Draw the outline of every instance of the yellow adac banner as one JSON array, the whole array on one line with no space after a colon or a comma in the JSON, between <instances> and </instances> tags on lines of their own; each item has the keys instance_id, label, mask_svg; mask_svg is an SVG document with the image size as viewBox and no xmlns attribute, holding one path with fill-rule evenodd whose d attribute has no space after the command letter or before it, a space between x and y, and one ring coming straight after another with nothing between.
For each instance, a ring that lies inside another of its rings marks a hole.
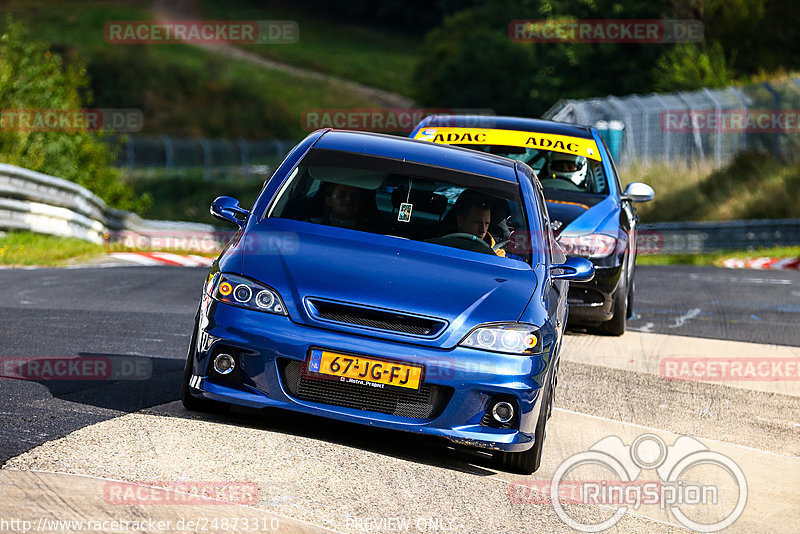
<instances>
[{"instance_id":1,"label":"yellow adac banner","mask_svg":"<svg viewBox=\"0 0 800 534\"><path fill-rule=\"evenodd\" d=\"M433 126L423 128L415 135L415 139L441 144L474 145L501 145L553 151L584 156L594 160L601 161L600 153L594 140L561 135L539 133L535 132L510 130L454 127L437 127Z\"/></svg>"}]
</instances>

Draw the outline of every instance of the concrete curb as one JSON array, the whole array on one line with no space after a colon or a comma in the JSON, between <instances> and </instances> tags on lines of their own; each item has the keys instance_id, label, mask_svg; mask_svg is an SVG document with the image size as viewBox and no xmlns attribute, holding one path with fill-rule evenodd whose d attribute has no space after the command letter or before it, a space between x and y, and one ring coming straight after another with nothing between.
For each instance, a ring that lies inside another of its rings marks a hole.
<instances>
[{"instance_id":1,"label":"concrete curb","mask_svg":"<svg viewBox=\"0 0 800 534\"><path fill-rule=\"evenodd\" d=\"M731 258L727 259L722 262L723 266L727 268L742 268L766 270L800 270L800 258L786 258L764 257L743 259L737 258Z\"/></svg>"}]
</instances>

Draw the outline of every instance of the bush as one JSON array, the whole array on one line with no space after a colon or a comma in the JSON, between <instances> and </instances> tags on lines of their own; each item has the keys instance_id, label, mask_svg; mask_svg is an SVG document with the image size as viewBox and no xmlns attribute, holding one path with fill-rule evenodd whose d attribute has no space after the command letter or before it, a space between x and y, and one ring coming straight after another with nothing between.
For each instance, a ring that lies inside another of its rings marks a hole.
<instances>
[{"instance_id":1,"label":"bush","mask_svg":"<svg viewBox=\"0 0 800 534\"><path fill-rule=\"evenodd\" d=\"M137 196L131 188L121 180L118 170L113 167L114 155L112 149L104 142L102 133L89 131L26 131L10 122L13 116L6 113L0 126L0 161L69 180L86 187L112 206L141 212L149 206L149 196ZM89 85L85 69L80 63L65 65L61 57L52 53L46 43L32 39L27 29L20 23L14 22L9 15L6 19L6 27L0 38L0 109L12 111L16 110L51 109L78 110L84 107L80 93Z\"/></svg>"}]
</instances>

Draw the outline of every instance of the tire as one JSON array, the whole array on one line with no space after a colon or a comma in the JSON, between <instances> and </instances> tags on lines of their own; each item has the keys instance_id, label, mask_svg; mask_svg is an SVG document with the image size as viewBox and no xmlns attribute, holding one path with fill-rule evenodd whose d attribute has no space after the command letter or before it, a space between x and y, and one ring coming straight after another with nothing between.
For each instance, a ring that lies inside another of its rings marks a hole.
<instances>
[{"instance_id":1,"label":"tire","mask_svg":"<svg viewBox=\"0 0 800 534\"><path fill-rule=\"evenodd\" d=\"M534 444L529 450L521 452L511 452L497 451L493 453L494 459L497 467L506 471L529 475L535 472L540 467L543 449L543 445L546 437L546 424L549 417L551 404L553 398L552 389L548 388L546 392L547 398L543 399L540 409L535 432L535 439Z\"/></svg>"},{"instance_id":2,"label":"tire","mask_svg":"<svg viewBox=\"0 0 800 534\"><path fill-rule=\"evenodd\" d=\"M181 400L184 408L190 411L213 413L221 413L227 411L231 406L207 399L195 397L190 393L190 387L189 383L191 378L196 345L197 333L199 326L199 317L196 317L195 325L189 346L188 351L183 378Z\"/></svg>"},{"instance_id":3,"label":"tire","mask_svg":"<svg viewBox=\"0 0 800 534\"><path fill-rule=\"evenodd\" d=\"M632 319L634 312L634 302L635 284L635 280L632 279L630 283L630 288L628 293L628 297L626 319Z\"/></svg>"},{"instance_id":4,"label":"tire","mask_svg":"<svg viewBox=\"0 0 800 534\"><path fill-rule=\"evenodd\" d=\"M600 328L600 332L605 335L614 336L620 336L624 334L626 329L626 318L628 315L628 297L629 293L628 289L619 290L614 294L613 311L612 319L608 321L601 323Z\"/></svg>"}]
</instances>

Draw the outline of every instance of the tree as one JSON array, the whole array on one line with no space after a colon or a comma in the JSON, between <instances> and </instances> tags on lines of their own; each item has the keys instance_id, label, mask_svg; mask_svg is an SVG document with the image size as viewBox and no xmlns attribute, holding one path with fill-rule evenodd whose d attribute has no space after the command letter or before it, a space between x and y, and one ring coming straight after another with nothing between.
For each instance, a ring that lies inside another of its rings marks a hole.
<instances>
[{"instance_id":1,"label":"tree","mask_svg":"<svg viewBox=\"0 0 800 534\"><path fill-rule=\"evenodd\" d=\"M31 112L49 110L80 111L84 107L79 93L87 86L88 81L84 67L80 64L64 65L61 57L51 52L46 43L31 38L27 29L20 23L14 22L8 15L5 29L0 37L0 108L3 114L0 126L0 161L73 181L89 189L113 206L141 212L149 205L149 197L137 197L132 188L122 181L117 170L112 165L114 155L109 145L104 142L102 133L85 129L66 128L61 130L36 131L43 128L21 126L18 119L21 111Z\"/></svg>"}]
</instances>

